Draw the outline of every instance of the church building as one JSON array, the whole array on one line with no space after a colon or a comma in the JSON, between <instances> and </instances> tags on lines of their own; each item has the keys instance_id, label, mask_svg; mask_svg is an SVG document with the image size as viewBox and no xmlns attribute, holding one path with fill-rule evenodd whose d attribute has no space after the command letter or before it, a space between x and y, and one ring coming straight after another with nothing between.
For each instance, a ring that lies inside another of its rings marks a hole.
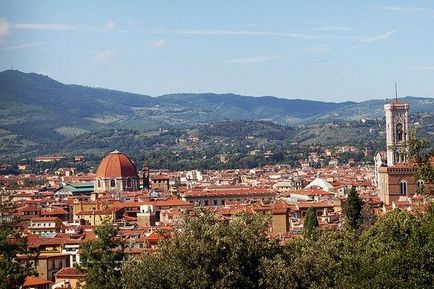
<instances>
[{"instance_id":1,"label":"church building","mask_svg":"<svg viewBox=\"0 0 434 289\"><path fill-rule=\"evenodd\" d=\"M100 163L96 171L96 176L94 182L94 191L92 194L92 199L95 200L103 196L108 193L131 191L138 191L140 185L138 173L134 162L125 154L115 150L107 155Z\"/></svg>"},{"instance_id":2,"label":"church building","mask_svg":"<svg viewBox=\"0 0 434 289\"><path fill-rule=\"evenodd\" d=\"M407 149L406 145L409 139L409 127L408 118L409 104L405 103L398 99L396 99L384 106L386 118L386 145L387 143L386 154L387 161L385 164L378 155L376 159L376 181L379 192L380 199L387 205L389 205L403 197L408 197L417 193L419 187L423 186L423 181L415 179L416 168L407 162Z\"/></svg>"}]
</instances>

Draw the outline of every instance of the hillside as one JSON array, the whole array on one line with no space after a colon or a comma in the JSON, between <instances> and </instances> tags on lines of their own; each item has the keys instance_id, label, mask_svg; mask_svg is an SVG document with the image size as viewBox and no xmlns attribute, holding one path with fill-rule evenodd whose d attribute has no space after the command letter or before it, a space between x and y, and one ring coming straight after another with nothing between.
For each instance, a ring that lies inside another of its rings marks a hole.
<instances>
[{"instance_id":1,"label":"hillside","mask_svg":"<svg viewBox=\"0 0 434 289\"><path fill-rule=\"evenodd\" d=\"M267 164L282 162L295 164L299 158L304 156L310 144L327 143L334 145L356 145L362 148L368 147L371 152L386 147L383 138L379 131L374 129L379 124L375 121L365 125L359 122L350 122L325 126L317 125L308 125L297 128L265 121L232 120L203 125L196 128L170 128L166 130L155 130L147 131L114 129L85 133L79 136L68 138L53 144L40 151L41 154L48 153L70 156L76 154L85 155L88 160L94 161L91 165L96 165L101 158L108 152L117 149L128 154L139 163L146 160L151 167L156 168L182 169L235 168L240 167L249 168ZM223 155L226 161L220 161Z\"/></svg>"},{"instance_id":2,"label":"hillside","mask_svg":"<svg viewBox=\"0 0 434 289\"><path fill-rule=\"evenodd\" d=\"M370 100L359 103L351 102L340 103L281 98L268 96L254 97L231 94L214 94L210 93L190 94L173 94L154 97L99 88L94 88L76 85L66 85L43 75L12 70L7 70L0 73L0 159L7 159L53 151L60 145L74 143L78 135L93 135L95 131L134 130L139 134L160 128L173 129L195 128L199 126L218 122L240 120L269 121L284 125L298 126L307 124L312 127L297 131L293 136L297 142L341 142L335 138L343 131L332 127L325 130L323 124L362 119L382 119L384 100ZM412 113L426 111L428 116L434 112L434 98L405 97L405 101L410 103ZM357 137L357 131L347 127L345 135L350 138ZM248 131L253 128L246 123L246 127L241 126L241 130ZM107 137L106 142L115 141ZM262 126L258 130L260 135ZM316 124L321 124L317 129Z\"/></svg>"}]
</instances>

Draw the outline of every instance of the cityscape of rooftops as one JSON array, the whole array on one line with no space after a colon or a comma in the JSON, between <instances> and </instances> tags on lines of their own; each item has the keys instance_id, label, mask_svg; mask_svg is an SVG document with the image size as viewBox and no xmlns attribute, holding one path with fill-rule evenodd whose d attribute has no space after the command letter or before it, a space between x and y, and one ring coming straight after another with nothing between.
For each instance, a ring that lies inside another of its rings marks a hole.
<instances>
[{"instance_id":1,"label":"cityscape of rooftops","mask_svg":"<svg viewBox=\"0 0 434 289\"><path fill-rule=\"evenodd\" d=\"M3 0L0 7L0 289L27 289L256 288L260 289L367 288L433 288L434 280L434 71L434 4L430 1L316 1L134 1Z\"/></svg>"}]
</instances>

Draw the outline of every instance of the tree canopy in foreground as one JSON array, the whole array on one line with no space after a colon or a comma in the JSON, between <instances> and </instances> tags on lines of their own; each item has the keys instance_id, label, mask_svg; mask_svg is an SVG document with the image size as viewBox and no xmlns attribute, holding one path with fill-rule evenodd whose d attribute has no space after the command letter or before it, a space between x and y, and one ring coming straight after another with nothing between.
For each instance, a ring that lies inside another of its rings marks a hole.
<instances>
[{"instance_id":1,"label":"tree canopy in foreground","mask_svg":"<svg viewBox=\"0 0 434 289\"><path fill-rule=\"evenodd\" d=\"M196 211L183 217L173 238L162 241L160 249L156 252L143 254L139 259L131 259L124 263L122 270L122 281L124 288L324 288L431 288L434 283L434 206L430 205L426 214L411 214L405 211L395 210L378 219L374 224L359 234L354 234L352 230L318 230L315 238L292 237L285 245L279 245L276 240L269 238L269 216L258 214L244 214L230 221L224 220L210 212Z\"/></svg>"}]
</instances>

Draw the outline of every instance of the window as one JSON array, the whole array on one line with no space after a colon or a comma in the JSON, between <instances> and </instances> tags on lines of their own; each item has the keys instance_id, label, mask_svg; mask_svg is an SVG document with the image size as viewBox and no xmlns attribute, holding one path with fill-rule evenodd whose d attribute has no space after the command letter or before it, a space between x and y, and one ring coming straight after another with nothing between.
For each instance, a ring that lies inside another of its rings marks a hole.
<instances>
[{"instance_id":1,"label":"window","mask_svg":"<svg viewBox=\"0 0 434 289\"><path fill-rule=\"evenodd\" d=\"M399 142L403 141L403 127L401 123L398 123L396 126L396 140Z\"/></svg>"},{"instance_id":2,"label":"window","mask_svg":"<svg viewBox=\"0 0 434 289\"><path fill-rule=\"evenodd\" d=\"M216 206L217 206L217 200L213 200L213 205Z\"/></svg>"},{"instance_id":3,"label":"window","mask_svg":"<svg viewBox=\"0 0 434 289\"><path fill-rule=\"evenodd\" d=\"M400 194L403 195L407 195L407 182L404 180L400 182Z\"/></svg>"},{"instance_id":4,"label":"window","mask_svg":"<svg viewBox=\"0 0 434 289\"><path fill-rule=\"evenodd\" d=\"M97 187L100 188L101 187L101 183L99 179L97 182Z\"/></svg>"},{"instance_id":5,"label":"window","mask_svg":"<svg viewBox=\"0 0 434 289\"><path fill-rule=\"evenodd\" d=\"M417 186L418 192L423 191L424 185L424 181L419 179L417 182Z\"/></svg>"},{"instance_id":6,"label":"window","mask_svg":"<svg viewBox=\"0 0 434 289\"><path fill-rule=\"evenodd\" d=\"M110 186L113 187L115 187L115 181L113 178L110 182Z\"/></svg>"}]
</instances>

